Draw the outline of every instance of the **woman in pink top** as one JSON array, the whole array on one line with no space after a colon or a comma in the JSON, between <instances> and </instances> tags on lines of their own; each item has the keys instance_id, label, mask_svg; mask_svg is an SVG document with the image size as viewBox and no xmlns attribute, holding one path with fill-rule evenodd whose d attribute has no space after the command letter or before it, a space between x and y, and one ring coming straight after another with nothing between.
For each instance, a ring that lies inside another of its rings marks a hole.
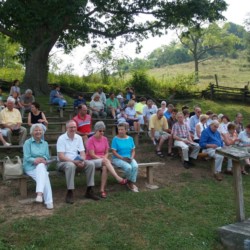
<instances>
[{"instance_id":1,"label":"woman in pink top","mask_svg":"<svg viewBox=\"0 0 250 250\"><path fill-rule=\"evenodd\" d=\"M87 140L87 149L86 158L87 160L91 160L94 162L96 170L97 169L101 169L102 171L101 181L100 194L102 198L106 198L107 196L107 192L106 194L105 188L107 180L107 176L108 170L114 178L122 185L128 184L127 183L127 179L124 179L119 176L115 171L109 159L108 158L109 147L108 140L103 134L105 130L105 124L101 121L100 121L95 124L94 128L95 134Z\"/></svg>"}]
</instances>

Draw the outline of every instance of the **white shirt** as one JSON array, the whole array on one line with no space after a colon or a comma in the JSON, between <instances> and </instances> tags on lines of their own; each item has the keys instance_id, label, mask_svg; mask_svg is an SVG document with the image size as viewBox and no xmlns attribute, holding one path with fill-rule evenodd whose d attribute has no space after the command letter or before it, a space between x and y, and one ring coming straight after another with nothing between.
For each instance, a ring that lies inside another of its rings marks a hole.
<instances>
[{"instance_id":1,"label":"white shirt","mask_svg":"<svg viewBox=\"0 0 250 250\"><path fill-rule=\"evenodd\" d=\"M125 109L125 112L128 117L128 118L133 119L131 118L135 118L136 114L135 108L133 107L134 108L128 107Z\"/></svg>"},{"instance_id":2,"label":"white shirt","mask_svg":"<svg viewBox=\"0 0 250 250\"><path fill-rule=\"evenodd\" d=\"M152 114L158 113L157 112L157 108L154 104L150 109L147 105L143 108L143 114L144 118L146 115L146 120L149 121Z\"/></svg>"},{"instance_id":3,"label":"white shirt","mask_svg":"<svg viewBox=\"0 0 250 250\"><path fill-rule=\"evenodd\" d=\"M57 143L57 152L60 153L64 153L65 156L72 160L74 160L79 154L79 152L81 152L85 150L81 136L80 136L77 134L76 133L73 139L73 140L69 138L67 132L66 132L58 138ZM59 162L58 156L57 159Z\"/></svg>"},{"instance_id":4,"label":"white shirt","mask_svg":"<svg viewBox=\"0 0 250 250\"><path fill-rule=\"evenodd\" d=\"M95 108L99 111L104 109L104 106L102 102L100 101L95 101L93 99L90 103L90 107L93 108Z\"/></svg>"}]
</instances>

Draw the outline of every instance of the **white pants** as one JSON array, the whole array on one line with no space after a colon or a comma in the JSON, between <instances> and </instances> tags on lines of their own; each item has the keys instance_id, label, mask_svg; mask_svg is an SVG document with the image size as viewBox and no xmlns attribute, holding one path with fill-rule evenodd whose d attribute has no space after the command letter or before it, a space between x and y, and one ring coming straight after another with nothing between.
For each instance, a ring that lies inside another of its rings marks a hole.
<instances>
[{"instance_id":1,"label":"white pants","mask_svg":"<svg viewBox=\"0 0 250 250\"><path fill-rule=\"evenodd\" d=\"M211 148L207 148L209 149L204 149L203 152L208 154L209 156L210 157L215 159L215 173L220 173L221 171L222 165L224 158L224 156L215 153L215 149ZM228 161L231 163L232 163L232 161Z\"/></svg>"},{"instance_id":2,"label":"white pants","mask_svg":"<svg viewBox=\"0 0 250 250\"><path fill-rule=\"evenodd\" d=\"M189 157L194 159L198 159L197 158L200 148L199 144L195 143L194 145L188 144L185 143L185 142L177 140L174 141L174 146L179 147L183 150L182 151L184 161L189 161ZM190 156L189 155L189 148L193 149L192 150L191 154L190 155Z\"/></svg>"},{"instance_id":3,"label":"white pants","mask_svg":"<svg viewBox=\"0 0 250 250\"><path fill-rule=\"evenodd\" d=\"M138 121L141 125L144 125L144 120L143 115L137 115Z\"/></svg>"},{"instance_id":4,"label":"white pants","mask_svg":"<svg viewBox=\"0 0 250 250\"><path fill-rule=\"evenodd\" d=\"M34 170L28 171L25 173L33 179L35 180L36 184L36 190L37 194L39 192L43 193L44 203L46 204L53 203L52 192L49 176L49 174L47 170L47 166L45 164L41 163L39 164L38 164Z\"/></svg>"}]
</instances>

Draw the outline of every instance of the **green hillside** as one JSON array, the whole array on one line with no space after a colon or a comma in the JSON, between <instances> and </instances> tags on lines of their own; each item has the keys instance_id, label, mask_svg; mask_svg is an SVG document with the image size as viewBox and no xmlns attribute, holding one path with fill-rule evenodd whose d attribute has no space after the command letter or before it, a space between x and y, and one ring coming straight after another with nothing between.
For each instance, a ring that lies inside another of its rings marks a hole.
<instances>
[{"instance_id":1,"label":"green hillside","mask_svg":"<svg viewBox=\"0 0 250 250\"><path fill-rule=\"evenodd\" d=\"M217 74L220 85L236 87L243 87L246 83L250 82L250 63L247 62L246 58L242 56L237 59L221 58L216 58L205 61L200 64L200 81L197 87L203 88L207 86L211 82L215 82L215 78L214 75ZM152 76L161 81L167 78L170 78L180 74L192 74L194 71L194 65L193 61L188 63L171 65L161 68L157 68L148 70L147 73Z\"/></svg>"}]
</instances>

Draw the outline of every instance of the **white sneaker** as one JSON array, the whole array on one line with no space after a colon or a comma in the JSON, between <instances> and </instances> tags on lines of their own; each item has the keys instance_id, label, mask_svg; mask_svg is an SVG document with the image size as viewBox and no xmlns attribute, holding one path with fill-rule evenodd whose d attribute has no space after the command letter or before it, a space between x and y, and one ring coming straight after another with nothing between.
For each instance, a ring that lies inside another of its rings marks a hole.
<instances>
[{"instance_id":1,"label":"white sneaker","mask_svg":"<svg viewBox=\"0 0 250 250\"><path fill-rule=\"evenodd\" d=\"M132 192L139 192L138 188L134 185L134 187L132 189L128 183L127 186Z\"/></svg>"},{"instance_id":2,"label":"white sneaker","mask_svg":"<svg viewBox=\"0 0 250 250\"><path fill-rule=\"evenodd\" d=\"M3 145L6 146L11 146L12 144L7 142Z\"/></svg>"},{"instance_id":3,"label":"white sneaker","mask_svg":"<svg viewBox=\"0 0 250 250\"><path fill-rule=\"evenodd\" d=\"M53 208L53 203L48 203L47 205L46 203L46 207L48 210L52 210L54 207Z\"/></svg>"},{"instance_id":4,"label":"white sneaker","mask_svg":"<svg viewBox=\"0 0 250 250\"><path fill-rule=\"evenodd\" d=\"M42 196L38 195L35 200L37 203L42 203L43 201L43 200Z\"/></svg>"}]
</instances>

